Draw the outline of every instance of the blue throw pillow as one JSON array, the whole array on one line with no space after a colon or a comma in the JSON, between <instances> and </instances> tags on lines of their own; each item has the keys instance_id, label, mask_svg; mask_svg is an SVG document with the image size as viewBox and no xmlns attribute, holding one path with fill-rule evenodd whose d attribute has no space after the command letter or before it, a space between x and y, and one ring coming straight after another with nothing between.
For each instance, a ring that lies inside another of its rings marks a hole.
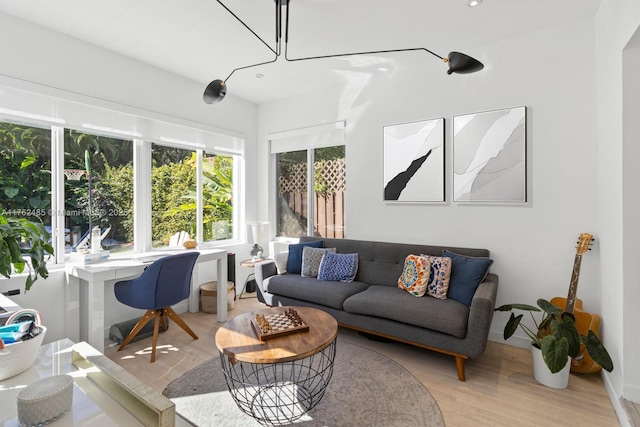
<instances>
[{"instance_id":1,"label":"blue throw pillow","mask_svg":"<svg viewBox=\"0 0 640 427\"><path fill-rule=\"evenodd\" d=\"M301 274L302 258L303 247L307 246L317 248L323 247L323 240L318 240L314 241L289 245L289 252L287 262L286 272L289 274Z\"/></svg>"},{"instance_id":2,"label":"blue throw pillow","mask_svg":"<svg viewBox=\"0 0 640 427\"><path fill-rule=\"evenodd\" d=\"M355 279L358 267L358 253L346 254L326 252L324 255L320 264L318 275L318 280L332 281L351 282Z\"/></svg>"},{"instance_id":3,"label":"blue throw pillow","mask_svg":"<svg viewBox=\"0 0 640 427\"><path fill-rule=\"evenodd\" d=\"M489 258L471 257L460 255L450 251L444 250L442 256L452 258L452 263L450 279L447 297L458 301L470 307L473 297L480 282L485 278L489 268L494 261Z\"/></svg>"}]
</instances>

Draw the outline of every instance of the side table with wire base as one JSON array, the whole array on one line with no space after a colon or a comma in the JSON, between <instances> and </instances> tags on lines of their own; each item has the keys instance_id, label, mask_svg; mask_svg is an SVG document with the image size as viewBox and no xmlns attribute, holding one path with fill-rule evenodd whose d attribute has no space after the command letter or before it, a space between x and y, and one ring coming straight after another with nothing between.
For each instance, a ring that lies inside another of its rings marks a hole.
<instances>
[{"instance_id":1,"label":"side table with wire base","mask_svg":"<svg viewBox=\"0 0 640 427\"><path fill-rule=\"evenodd\" d=\"M238 299L244 299L241 297L245 292L247 288L247 284L252 280L255 280L255 273L252 271L247 277L242 288L239 297L238 295ZM244 268L248 268L254 271L254 267L255 263L252 259L247 259L242 261L241 260L240 266ZM247 298L243 298L245 299L249 299Z\"/></svg>"},{"instance_id":2,"label":"side table with wire base","mask_svg":"<svg viewBox=\"0 0 640 427\"><path fill-rule=\"evenodd\" d=\"M255 419L262 425L285 425L299 419L321 401L331 378L336 350L337 322L332 316L320 310L304 307L293 307L309 327L308 331L299 332L260 341L251 320L258 314L267 316L283 312L292 307L273 307L268 309L243 314L233 318L223 325L216 334L216 345L219 351L226 382L233 399L241 410Z\"/></svg>"}]
</instances>

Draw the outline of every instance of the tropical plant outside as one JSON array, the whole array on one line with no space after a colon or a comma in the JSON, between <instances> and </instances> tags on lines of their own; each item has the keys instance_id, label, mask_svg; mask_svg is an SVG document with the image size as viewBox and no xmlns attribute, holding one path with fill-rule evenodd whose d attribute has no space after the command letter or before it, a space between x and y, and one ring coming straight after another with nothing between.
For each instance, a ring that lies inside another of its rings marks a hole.
<instances>
[{"instance_id":1,"label":"tropical plant outside","mask_svg":"<svg viewBox=\"0 0 640 427\"><path fill-rule=\"evenodd\" d=\"M69 235L77 229L84 233L88 229L90 214L93 225L103 228L112 226L107 249L118 250L130 248L133 241L133 174L132 141L89 134L69 129L64 129L64 170L86 170L84 152L89 152L92 184L92 213L88 209L89 204L87 174L82 174L77 180L64 178L65 200L64 212L51 213L51 130L7 122L0 122L0 157L4 165L0 170L0 213L9 218L23 218L49 227L53 213L65 215L68 249L73 242ZM152 182L157 183L152 189L153 216L152 229L154 246L166 245L171 234L183 230L195 235L196 214L195 197L195 152L163 147L161 165L152 169ZM233 161L231 157L210 155L204 163L204 213L205 223L204 240L228 238L232 220L232 175ZM158 159L154 150L154 165Z\"/></svg>"}]
</instances>

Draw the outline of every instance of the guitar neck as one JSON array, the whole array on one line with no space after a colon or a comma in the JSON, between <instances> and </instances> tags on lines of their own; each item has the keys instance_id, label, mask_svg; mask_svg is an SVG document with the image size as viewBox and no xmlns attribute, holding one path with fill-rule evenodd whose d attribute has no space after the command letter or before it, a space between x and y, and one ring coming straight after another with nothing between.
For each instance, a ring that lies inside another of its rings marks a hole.
<instances>
[{"instance_id":1,"label":"guitar neck","mask_svg":"<svg viewBox=\"0 0 640 427\"><path fill-rule=\"evenodd\" d=\"M580 268L581 264L582 254L576 254L573 267L571 280L566 303L565 312L570 314L574 313L575 304L577 292L577 287L579 279Z\"/></svg>"}]
</instances>

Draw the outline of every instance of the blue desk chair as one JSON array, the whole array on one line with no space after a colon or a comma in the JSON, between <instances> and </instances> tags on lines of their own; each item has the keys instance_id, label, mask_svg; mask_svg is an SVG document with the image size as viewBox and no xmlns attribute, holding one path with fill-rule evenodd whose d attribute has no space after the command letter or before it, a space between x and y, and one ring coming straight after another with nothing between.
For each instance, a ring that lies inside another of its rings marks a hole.
<instances>
[{"instance_id":1,"label":"blue desk chair","mask_svg":"<svg viewBox=\"0 0 640 427\"><path fill-rule=\"evenodd\" d=\"M191 279L194 265L200 252L189 252L181 254L163 257L148 266L139 278L117 282L114 286L116 299L127 306L147 310L117 350L120 351L134 338L151 319L155 319L151 358L151 362L155 362L156 347L160 323L163 330L167 330L166 318L171 319L195 339L199 338L170 306L190 297Z\"/></svg>"}]
</instances>

